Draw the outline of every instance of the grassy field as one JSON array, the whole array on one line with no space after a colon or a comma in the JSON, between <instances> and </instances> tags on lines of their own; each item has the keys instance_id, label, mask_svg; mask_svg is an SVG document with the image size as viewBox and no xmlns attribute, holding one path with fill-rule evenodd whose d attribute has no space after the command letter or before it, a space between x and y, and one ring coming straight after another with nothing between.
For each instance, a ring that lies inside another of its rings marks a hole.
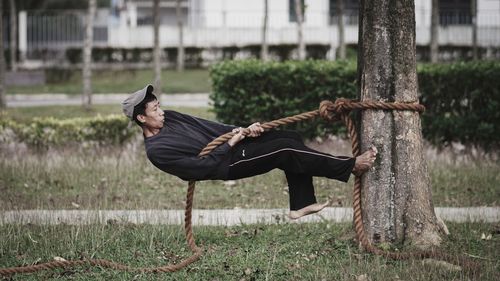
<instances>
[{"instance_id":1,"label":"grassy field","mask_svg":"<svg viewBox=\"0 0 500 281\"><path fill-rule=\"evenodd\" d=\"M20 147L13 147L0 150L0 209L34 209L38 208L55 209L139 209L150 208L183 209L187 183L175 177L162 172L149 163L145 155L142 139L122 147L92 149L77 147L52 149L48 151L36 152ZM429 171L432 184L434 206L499 206L500 190L500 162L464 162L451 164L435 161L429 163ZM198 183L195 199L195 208L207 209L220 208L286 208L288 204L288 194L286 180L282 172L277 170L265 175L240 180L230 183L219 181L206 181ZM5 115L21 122L27 122L35 116L54 116L58 118L84 116L92 116L97 114L120 113L120 106L96 106L93 112L87 112L78 106L57 106L53 107L23 108L9 108ZM314 178L318 200L322 201L332 198L334 206L352 206L352 181L347 184L323 178ZM204 108L170 108L212 120L215 116Z\"/></svg>"},{"instance_id":2,"label":"grassy field","mask_svg":"<svg viewBox=\"0 0 500 281\"><path fill-rule=\"evenodd\" d=\"M26 275L15 275L7 280L286 280L497 280L500 269L500 225L477 223L447 223L451 233L442 246L443 251L456 255L470 255L482 265L481 275L471 275L463 271L454 271L420 261L395 261L368 254L359 249L355 241L351 224L331 224L327 222L310 224L281 223L277 225L244 225L232 227L194 227L197 243L204 246L205 252L201 260L180 272L157 275L120 272L99 268L79 268L49 271ZM145 155L142 141L138 140L121 147L86 148L80 147L53 148L47 151L33 151L21 145L1 146L0 153L0 210L33 209L183 209L187 182L161 172L149 163ZM96 258L109 259L139 267L146 266L157 266L179 261L191 254L186 246L182 226L166 226L121 224L75 226L61 225L0 225L0 267L18 266L53 260L55 256L67 259ZM499 206L500 162L464 162L448 164L436 161L429 164L434 206ZM219 181L206 181L197 184L194 208L202 209L225 208L288 208L288 197L285 177L279 170L264 175L240 180L230 183ZM24 123L37 116L51 116L62 118L120 113L120 106L96 106L93 112L85 112L78 106L9 109L4 115ZM335 206L351 206L352 181L347 184L321 178L314 179L319 201L332 198ZM195 108L171 108L213 120L215 116L206 109ZM491 235L491 239L480 239L484 235Z\"/></svg>"},{"instance_id":3,"label":"grassy field","mask_svg":"<svg viewBox=\"0 0 500 281\"><path fill-rule=\"evenodd\" d=\"M94 150L84 149L78 151L73 149L43 153L23 153L19 151L14 155L3 154L0 160L0 209L96 209L139 209L150 208L183 209L187 183L173 176L163 173L148 162L141 143L122 148ZM498 206L500 197L498 185L500 181L500 165L480 163L463 165L455 165L434 163L430 165L430 175L432 182L434 206ZM288 194L285 177L281 171L276 170L268 174L236 181L231 184L220 181L204 181L198 183L195 199L195 208L207 209L220 208L286 208L288 204ZM352 181L348 184L322 178L314 178L318 200L323 201L330 197L334 202L334 206L351 206Z\"/></svg>"},{"instance_id":4,"label":"grassy field","mask_svg":"<svg viewBox=\"0 0 500 281\"><path fill-rule=\"evenodd\" d=\"M154 79L154 74L152 70L133 70L113 71L108 70L104 71L94 71L92 79L93 93L128 93L135 90L143 88L146 84L152 83ZM162 93L197 93L210 91L210 86L208 70L201 69L195 70L187 70L183 72L178 72L171 70L162 70ZM7 88L7 94L24 93L51 93L82 94L82 87L81 72L77 71L73 71L68 80L57 83L48 83L43 86L13 86Z\"/></svg>"},{"instance_id":5,"label":"grassy field","mask_svg":"<svg viewBox=\"0 0 500 281\"><path fill-rule=\"evenodd\" d=\"M365 253L359 249L353 239L354 235L350 224L329 224L325 222L312 224L248 225L233 227L195 227L194 232L198 244L203 246L205 252L201 259L187 268L175 273L155 274L128 273L99 268L78 268L53 270L26 275L14 275L10 280L218 280L403 280L497 280L500 267L499 252L500 246L499 225L485 224L449 224L451 234L442 246L442 250L453 255L473 255L482 268L478 274L450 270L431 264L423 264L421 260L395 261ZM17 266L49 261L57 257L68 259L92 258L109 259L138 267L157 266L179 261L191 254L185 243L183 231L180 226L128 225L49 226L32 226L5 225L0 227L0 261L0 267ZM482 234L493 235L491 240L481 240ZM360 279L362 275L366 275L367 279Z\"/></svg>"},{"instance_id":6,"label":"grassy field","mask_svg":"<svg viewBox=\"0 0 500 281\"><path fill-rule=\"evenodd\" d=\"M71 105L65 106L50 106L28 107L23 107L7 108L4 112L0 112L0 117L13 119L19 122L28 122L36 117L52 117L60 119L80 117L93 117L97 115L123 114L121 106L118 103L113 105L93 105L92 110L86 110L81 106L75 106ZM179 111L188 114L211 120L215 120L215 115L206 108L194 107L180 107L162 106L163 109L167 109Z\"/></svg>"}]
</instances>

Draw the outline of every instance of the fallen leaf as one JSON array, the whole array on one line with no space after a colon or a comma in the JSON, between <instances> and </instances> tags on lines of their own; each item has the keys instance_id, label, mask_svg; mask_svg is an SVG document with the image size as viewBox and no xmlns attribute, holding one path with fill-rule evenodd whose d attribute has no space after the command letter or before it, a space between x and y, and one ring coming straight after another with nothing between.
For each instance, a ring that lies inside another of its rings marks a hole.
<instances>
[{"instance_id":1,"label":"fallen leaf","mask_svg":"<svg viewBox=\"0 0 500 281\"><path fill-rule=\"evenodd\" d=\"M366 274L362 274L362 275L357 276L356 280L359 281L371 281L371 280Z\"/></svg>"},{"instance_id":2,"label":"fallen leaf","mask_svg":"<svg viewBox=\"0 0 500 281\"><path fill-rule=\"evenodd\" d=\"M59 261L62 262L67 261L67 260L61 257L57 256L53 258L55 261Z\"/></svg>"},{"instance_id":3,"label":"fallen leaf","mask_svg":"<svg viewBox=\"0 0 500 281\"><path fill-rule=\"evenodd\" d=\"M244 271L245 275L250 275L252 272L253 271L249 268L248 268Z\"/></svg>"},{"instance_id":4,"label":"fallen leaf","mask_svg":"<svg viewBox=\"0 0 500 281\"><path fill-rule=\"evenodd\" d=\"M492 235L490 234L486 235L485 233L482 233L481 238L481 240L490 240L492 239Z\"/></svg>"},{"instance_id":5,"label":"fallen leaf","mask_svg":"<svg viewBox=\"0 0 500 281\"><path fill-rule=\"evenodd\" d=\"M80 205L74 202L71 202L71 205L76 208L80 208Z\"/></svg>"},{"instance_id":6,"label":"fallen leaf","mask_svg":"<svg viewBox=\"0 0 500 281\"><path fill-rule=\"evenodd\" d=\"M225 237L235 237L240 235L238 231L234 230L226 230L225 233Z\"/></svg>"},{"instance_id":7,"label":"fallen leaf","mask_svg":"<svg viewBox=\"0 0 500 281\"><path fill-rule=\"evenodd\" d=\"M224 185L230 187L234 186L236 185L236 181L232 180L227 180L229 181L224 181Z\"/></svg>"}]
</instances>

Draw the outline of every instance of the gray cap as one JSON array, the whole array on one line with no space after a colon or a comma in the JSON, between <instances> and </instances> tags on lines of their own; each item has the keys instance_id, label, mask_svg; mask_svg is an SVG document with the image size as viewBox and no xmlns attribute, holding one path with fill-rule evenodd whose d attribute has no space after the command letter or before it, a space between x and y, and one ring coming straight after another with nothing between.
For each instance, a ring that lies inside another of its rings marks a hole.
<instances>
[{"instance_id":1,"label":"gray cap","mask_svg":"<svg viewBox=\"0 0 500 281\"><path fill-rule=\"evenodd\" d=\"M132 119L133 115L134 107L143 101L145 97L148 92L152 93L153 89L154 89L152 85L147 85L146 87L133 93L122 102L122 106L124 114L130 119Z\"/></svg>"}]
</instances>

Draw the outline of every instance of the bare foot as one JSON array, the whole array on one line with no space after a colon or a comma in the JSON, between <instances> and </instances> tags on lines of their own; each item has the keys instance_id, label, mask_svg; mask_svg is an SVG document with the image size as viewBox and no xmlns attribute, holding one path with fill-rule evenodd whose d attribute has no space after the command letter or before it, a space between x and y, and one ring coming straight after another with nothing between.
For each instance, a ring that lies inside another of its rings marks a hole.
<instances>
[{"instance_id":1,"label":"bare foot","mask_svg":"<svg viewBox=\"0 0 500 281\"><path fill-rule=\"evenodd\" d=\"M371 168L376 158L376 156L378 152L376 148L377 147L372 146L371 148L361 155L357 157L356 158L354 167L352 171L353 175L360 176L364 173L369 169Z\"/></svg>"},{"instance_id":2,"label":"bare foot","mask_svg":"<svg viewBox=\"0 0 500 281\"><path fill-rule=\"evenodd\" d=\"M294 220L304 216L307 215L319 212L320 211L329 205L330 205L330 201L328 201L322 204L316 203L315 203L298 210L294 211L290 211L289 216L289 218Z\"/></svg>"}]
</instances>

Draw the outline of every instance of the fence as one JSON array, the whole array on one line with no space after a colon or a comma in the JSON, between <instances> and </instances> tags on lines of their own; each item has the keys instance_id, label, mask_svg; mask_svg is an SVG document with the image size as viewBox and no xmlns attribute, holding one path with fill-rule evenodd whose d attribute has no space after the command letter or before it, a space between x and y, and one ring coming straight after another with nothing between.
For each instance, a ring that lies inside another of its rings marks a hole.
<instances>
[{"instance_id":1,"label":"fence","mask_svg":"<svg viewBox=\"0 0 500 281\"><path fill-rule=\"evenodd\" d=\"M19 49L22 56L28 59L37 59L46 58L47 54L59 55L69 48L79 48L83 46L85 19L85 10L73 11L27 11L19 13ZM185 18L184 43L185 47L204 48L219 48L233 46L253 46L261 44L263 14L255 11L236 11L232 12L187 10ZM151 48L153 43L153 32L148 20L143 17L140 24L130 22L131 18L118 18L110 13L108 9L99 9L94 24L94 46L100 47L133 49L134 48ZM310 12L306 14L304 26L304 40L307 45L316 45L335 46L338 38L337 17L327 12ZM440 18L439 45L468 47L472 45L472 29L470 15L448 14L442 13ZM269 19L267 40L269 45L288 45L297 43L296 23L291 20L287 10L279 14L270 14ZM478 15L478 46L485 48L500 48L500 18L499 11L479 10ZM430 9L417 8L415 12L416 18L416 36L417 46L428 46L430 39ZM348 10L344 16L345 28L345 43L350 44L357 44L358 36L358 12ZM160 26L160 43L163 48L178 46L178 30L174 20L170 19L167 24ZM8 45L8 18L4 18L4 42Z\"/></svg>"}]
</instances>

